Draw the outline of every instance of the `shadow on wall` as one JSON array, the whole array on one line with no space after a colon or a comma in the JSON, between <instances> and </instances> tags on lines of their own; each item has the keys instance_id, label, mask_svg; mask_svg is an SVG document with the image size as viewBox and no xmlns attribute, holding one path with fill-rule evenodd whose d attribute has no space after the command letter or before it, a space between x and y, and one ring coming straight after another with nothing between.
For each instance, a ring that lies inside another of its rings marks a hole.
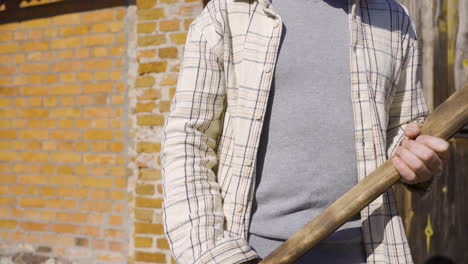
<instances>
[{"instance_id":1,"label":"shadow on wall","mask_svg":"<svg viewBox=\"0 0 468 264\"><path fill-rule=\"evenodd\" d=\"M101 0L97 1L89 0L64 0L59 2L45 3L32 6L27 6L27 3L32 1L30 0L0 0L0 3L3 7L1 12L0 10L0 24L4 24L14 22L20 22L26 20L48 17L65 14L79 12L122 6L135 5L135 0ZM24 7L21 6L25 3Z\"/></svg>"}]
</instances>

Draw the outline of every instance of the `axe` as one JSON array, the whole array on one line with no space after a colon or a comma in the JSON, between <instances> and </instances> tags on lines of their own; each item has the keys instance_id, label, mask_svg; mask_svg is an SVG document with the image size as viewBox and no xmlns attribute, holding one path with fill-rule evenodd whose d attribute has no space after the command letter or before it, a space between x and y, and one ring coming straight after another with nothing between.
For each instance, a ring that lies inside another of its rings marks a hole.
<instances>
[{"instance_id":1,"label":"axe","mask_svg":"<svg viewBox=\"0 0 468 264\"><path fill-rule=\"evenodd\" d=\"M306 224L291 237L283 243L262 260L259 264L288 264L292 263L307 252L313 247L336 230L399 180L400 176L389 159L333 203L318 216ZM434 110L427 118L424 123L421 131L421 135L429 135L438 137L448 140L463 127L468 123L468 82L464 87L453 94L443 103Z\"/></svg>"}]
</instances>

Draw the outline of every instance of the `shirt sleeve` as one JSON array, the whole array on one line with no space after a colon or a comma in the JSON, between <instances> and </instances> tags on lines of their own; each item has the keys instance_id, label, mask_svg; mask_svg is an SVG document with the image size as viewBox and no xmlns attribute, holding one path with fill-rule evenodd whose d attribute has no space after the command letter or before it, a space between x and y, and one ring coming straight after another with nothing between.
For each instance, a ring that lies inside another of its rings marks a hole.
<instances>
[{"instance_id":1,"label":"shirt sleeve","mask_svg":"<svg viewBox=\"0 0 468 264\"><path fill-rule=\"evenodd\" d=\"M259 257L243 238L228 236L224 230L224 219L222 199L215 169L218 162L216 153L217 139L221 131L226 97L225 76L222 57L222 34L217 34L210 23L206 23L208 13L206 7L203 12L190 26L184 49L184 56L180 70L175 94L170 108L170 112L164 124L161 155L164 197L163 208L163 221L166 237L175 260L181 264L221 263L226 264L243 263Z\"/></svg>"},{"instance_id":2,"label":"shirt sleeve","mask_svg":"<svg viewBox=\"0 0 468 264\"><path fill-rule=\"evenodd\" d=\"M414 23L407 14L405 17L407 24L403 23L402 31L406 33L402 36L403 42L403 52L404 58L402 62L399 76L396 81L396 90L391 104L389 110L389 122L387 130L387 156L391 157L404 138L404 131L408 123L417 122L422 124L429 113L423 94L421 84L421 57ZM413 185L402 183L408 190L423 193L427 192L433 180L427 182Z\"/></svg>"}]
</instances>

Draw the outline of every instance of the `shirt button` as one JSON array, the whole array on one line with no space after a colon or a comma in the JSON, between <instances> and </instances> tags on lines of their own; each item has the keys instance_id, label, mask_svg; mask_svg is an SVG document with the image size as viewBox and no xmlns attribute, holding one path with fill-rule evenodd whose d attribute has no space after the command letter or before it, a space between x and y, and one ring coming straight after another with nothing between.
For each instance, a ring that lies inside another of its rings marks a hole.
<instances>
[{"instance_id":1,"label":"shirt button","mask_svg":"<svg viewBox=\"0 0 468 264\"><path fill-rule=\"evenodd\" d=\"M256 112L255 115L255 119L260 120L261 120L262 116L263 116L261 112Z\"/></svg>"},{"instance_id":2,"label":"shirt button","mask_svg":"<svg viewBox=\"0 0 468 264\"><path fill-rule=\"evenodd\" d=\"M264 67L264 72L269 73L271 70L271 66L268 66L268 65Z\"/></svg>"},{"instance_id":3,"label":"shirt button","mask_svg":"<svg viewBox=\"0 0 468 264\"><path fill-rule=\"evenodd\" d=\"M245 162L246 167L247 166L251 166L252 164L252 160L250 159L246 159Z\"/></svg>"},{"instance_id":4,"label":"shirt button","mask_svg":"<svg viewBox=\"0 0 468 264\"><path fill-rule=\"evenodd\" d=\"M237 213L241 213L243 208L242 207L241 205L236 205L235 210Z\"/></svg>"},{"instance_id":5,"label":"shirt button","mask_svg":"<svg viewBox=\"0 0 468 264\"><path fill-rule=\"evenodd\" d=\"M279 20L275 20L274 25L275 28L279 26L280 24Z\"/></svg>"}]
</instances>

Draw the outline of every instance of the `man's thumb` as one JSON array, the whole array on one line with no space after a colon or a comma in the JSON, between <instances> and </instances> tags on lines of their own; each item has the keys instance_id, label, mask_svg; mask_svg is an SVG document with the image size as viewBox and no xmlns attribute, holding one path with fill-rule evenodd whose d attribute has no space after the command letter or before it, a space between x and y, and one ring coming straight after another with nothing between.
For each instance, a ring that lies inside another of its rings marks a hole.
<instances>
[{"instance_id":1,"label":"man's thumb","mask_svg":"<svg viewBox=\"0 0 468 264\"><path fill-rule=\"evenodd\" d=\"M416 122L412 122L407 125L405 129L405 136L411 139L415 138L420 134L421 130L422 124L420 124Z\"/></svg>"}]
</instances>

